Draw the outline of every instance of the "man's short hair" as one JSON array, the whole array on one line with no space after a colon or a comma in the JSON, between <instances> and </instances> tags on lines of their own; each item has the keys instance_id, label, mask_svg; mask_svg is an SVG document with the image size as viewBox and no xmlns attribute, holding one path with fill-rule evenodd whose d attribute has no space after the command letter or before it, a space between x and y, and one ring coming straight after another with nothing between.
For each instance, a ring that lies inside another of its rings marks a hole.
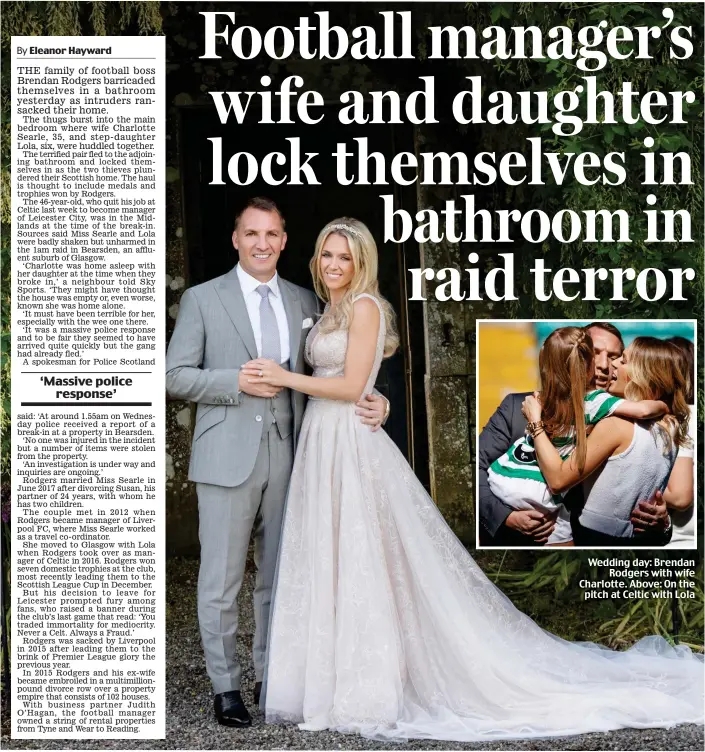
<instances>
[{"instance_id":1,"label":"man's short hair","mask_svg":"<svg viewBox=\"0 0 705 752\"><path fill-rule=\"evenodd\" d=\"M238 212L236 215L234 225L234 229L236 232L239 221L245 211L251 208L267 212L276 212L280 218L283 228L285 228L285 219L281 211L275 202L268 197L251 197L247 202Z\"/></svg>"},{"instance_id":2,"label":"man's short hair","mask_svg":"<svg viewBox=\"0 0 705 752\"><path fill-rule=\"evenodd\" d=\"M623 338L619 329L611 323L597 321L591 323L584 327L586 331L592 328L599 328L613 335L619 340L623 352L625 348Z\"/></svg>"}]
</instances>

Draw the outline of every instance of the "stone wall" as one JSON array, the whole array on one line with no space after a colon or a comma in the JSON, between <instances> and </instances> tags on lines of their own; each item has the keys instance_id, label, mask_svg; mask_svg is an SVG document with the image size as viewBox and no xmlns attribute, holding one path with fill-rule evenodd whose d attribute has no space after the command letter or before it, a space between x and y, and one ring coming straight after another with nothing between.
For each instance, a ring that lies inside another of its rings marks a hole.
<instances>
[{"instance_id":1,"label":"stone wall","mask_svg":"<svg viewBox=\"0 0 705 752\"><path fill-rule=\"evenodd\" d=\"M431 494L456 534L468 545L475 539L473 497L474 464L470 450L470 389L474 395L474 381L470 378L474 359L474 320L468 320L466 313L467 304L449 301L439 302L434 297L435 281L425 285L424 328L426 355L425 387L429 443L429 462ZM457 265L460 252L459 245L446 241L439 243L422 243L421 248L421 265L436 270ZM441 209L446 201L455 198L455 189L451 187L419 185L417 191L418 209ZM442 151L439 141L445 134L438 128L421 126L416 133L416 151ZM471 342L469 327L473 327Z\"/></svg>"}]
</instances>

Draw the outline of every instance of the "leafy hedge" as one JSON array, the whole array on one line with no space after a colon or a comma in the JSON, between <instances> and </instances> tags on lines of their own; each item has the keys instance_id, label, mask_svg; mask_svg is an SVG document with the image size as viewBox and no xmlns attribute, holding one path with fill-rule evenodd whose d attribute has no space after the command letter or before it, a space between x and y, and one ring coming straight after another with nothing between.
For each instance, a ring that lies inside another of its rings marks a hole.
<instances>
[{"instance_id":1,"label":"leafy hedge","mask_svg":"<svg viewBox=\"0 0 705 752\"><path fill-rule=\"evenodd\" d=\"M538 301L533 298L529 264L516 264L525 293L513 308L513 314L550 318L691 318L702 315L703 303L703 94L703 6L691 3L670 5L676 16L669 26L684 25L693 27L694 54L686 61L669 60L667 34L650 42L654 59L611 60L600 72L583 72L571 61L500 60L481 72L487 89L544 90L552 94L576 88L584 76L596 76L598 90L620 91L623 81L630 81L637 91L694 91L697 101L683 106L688 125L646 124L585 125L578 135L567 137L555 136L549 126L526 126L519 123L510 127L482 126L483 149L515 149L525 138L542 136L545 150L566 153L592 152L601 157L613 150L626 153L627 180L622 186L582 186L576 180L560 187L548 177L544 186L499 186L493 199L498 207L525 209L539 207L550 215L562 208L577 210L624 209L632 218L632 243L589 244L579 241L563 244L552 239L541 246L518 242L515 259L543 256L549 268L634 267L637 271L646 268L694 267L698 273L690 302L649 302L642 300L584 302ZM536 26L544 32L557 25L577 28L606 20L610 26L662 26L665 22L660 12L667 5L615 3L523 3L490 5L474 4L467 9L468 23L481 27L493 23L510 26ZM691 157L692 186L642 186L644 141L648 135L654 139L653 151L684 151ZM645 211L647 194L654 193L659 200L655 208L686 209L691 213L693 244L645 243ZM625 282L625 297L630 298L636 283ZM585 115L584 93L581 111L574 114Z\"/></svg>"}]
</instances>

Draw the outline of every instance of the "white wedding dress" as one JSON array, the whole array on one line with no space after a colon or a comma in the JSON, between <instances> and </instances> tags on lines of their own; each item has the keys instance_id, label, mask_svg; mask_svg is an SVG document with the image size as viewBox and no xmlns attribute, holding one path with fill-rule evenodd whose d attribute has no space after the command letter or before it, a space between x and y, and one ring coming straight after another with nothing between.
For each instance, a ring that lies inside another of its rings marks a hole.
<instances>
[{"instance_id":1,"label":"white wedding dress","mask_svg":"<svg viewBox=\"0 0 705 752\"><path fill-rule=\"evenodd\" d=\"M703 723L703 661L684 646L673 647L660 637L647 637L623 653L587 643L570 643L546 632L520 611L490 582L453 533L403 457L384 431L373 432L360 422L353 403L311 398L305 413L288 496L270 629L264 704L267 722L293 721L310 730L333 729L385 740L416 738L467 741L564 735L632 727L666 727L685 722ZM348 332L319 333L317 324L309 334L305 352L317 378L343 375ZM382 359L384 330L379 333L375 363L365 391L371 391Z\"/></svg>"}]
</instances>

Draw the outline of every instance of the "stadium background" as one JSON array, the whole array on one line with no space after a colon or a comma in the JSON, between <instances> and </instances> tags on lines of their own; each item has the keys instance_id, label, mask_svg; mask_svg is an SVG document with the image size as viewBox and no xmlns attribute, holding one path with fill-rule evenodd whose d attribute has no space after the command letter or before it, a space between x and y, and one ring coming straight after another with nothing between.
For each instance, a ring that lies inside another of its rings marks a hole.
<instances>
[{"instance_id":1,"label":"stadium background","mask_svg":"<svg viewBox=\"0 0 705 752\"><path fill-rule=\"evenodd\" d=\"M564 326L584 326L591 322L587 320L540 320L536 321L478 321L478 427L484 427L505 396L510 393L532 391L539 388L538 353L547 336L555 329ZM626 347L635 337L648 335L664 339L680 335L694 342L694 323L686 320L651 321L645 320L625 321L610 321L621 331Z\"/></svg>"}]
</instances>

